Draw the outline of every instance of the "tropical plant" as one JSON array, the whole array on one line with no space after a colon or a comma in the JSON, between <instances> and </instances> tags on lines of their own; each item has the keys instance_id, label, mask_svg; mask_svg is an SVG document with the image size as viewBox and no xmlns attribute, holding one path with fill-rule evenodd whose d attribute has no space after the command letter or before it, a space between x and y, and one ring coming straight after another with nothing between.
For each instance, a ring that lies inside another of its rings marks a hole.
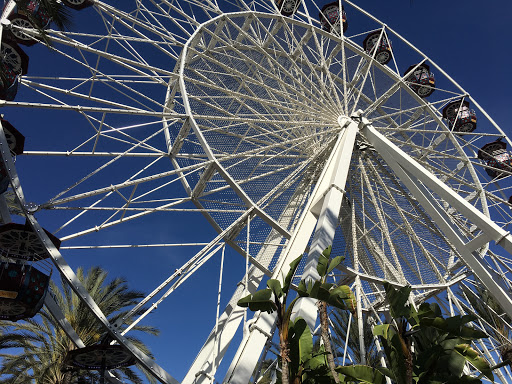
<instances>
[{"instance_id":1,"label":"tropical plant","mask_svg":"<svg viewBox=\"0 0 512 384\"><path fill-rule=\"evenodd\" d=\"M468 312L474 310L483 322L484 328L487 333L500 343L499 349L503 362L507 362L512 370L512 330L510 326L512 321L497 301L489 293L482 285L476 285L474 291L463 285L462 290L471 304L472 308L467 307Z\"/></svg>"},{"instance_id":2,"label":"tropical plant","mask_svg":"<svg viewBox=\"0 0 512 384\"><path fill-rule=\"evenodd\" d=\"M327 353L326 357L328 365L335 383L339 383L339 379L335 369L336 368L329 335L329 322L327 308L328 305L326 301L320 299L317 302L320 324L321 336L325 350ZM329 266L329 262L332 246L328 246L319 257L317 267L317 271L320 277L320 281L322 284L326 284L329 273L343 261L344 257L341 256L335 257Z\"/></svg>"},{"instance_id":3,"label":"tropical plant","mask_svg":"<svg viewBox=\"0 0 512 384\"><path fill-rule=\"evenodd\" d=\"M277 326L280 342L280 352L282 376L282 384L299 384L309 377L308 382L312 382L313 377L321 377L325 378L329 370L319 362L319 358L327 353L313 354L313 346L311 332L304 319L298 317L294 322L290 319L295 304L302 296L324 301L333 306L342 309L353 309L355 300L353 295L348 286L339 286L319 281L301 281L298 286L297 291L299 295L287 306L287 301L289 296L293 277L303 256L301 256L290 263L290 269L282 284L277 279L268 279L267 288L258 291L239 300L238 305L256 311L277 312ZM327 270L331 271L340 263L342 259L336 258L328 265Z\"/></svg>"},{"instance_id":4,"label":"tropical plant","mask_svg":"<svg viewBox=\"0 0 512 384\"><path fill-rule=\"evenodd\" d=\"M487 337L485 333L466 324L477 318L469 315L444 318L439 306L434 303L423 303L417 310L408 303L411 287L407 286L396 290L390 283L384 283L390 313L392 320L389 324L375 325L374 334L380 337L386 357L388 368L373 368L366 366L338 367L337 371L350 380L365 383L383 383L386 375L398 384L425 384L444 383L448 384L463 383L481 383L480 376L484 376L494 382L492 370L487 361L478 354L471 346L472 342L480 338ZM468 363L481 373L479 377L464 374L463 370Z\"/></svg>"},{"instance_id":5,"label":"tropical plant","mask_svg":"<svg viewBox=\"0 0 512 384\"><path fill-rule=\"evenodd\" d=\"M0 382L11 383L65 384L76 383L85 377L91 377L98 381L99 373L80 370L64 370L64 360L68 351L75 349L74 345L61 329L45 307L38 317L15 323L4 321L0 322L1 337L0 348L6 352L1 354ZM82 268L78 268L77 276L102 311L111 323L126 316L129 308L134 306L145 295L138 291L130 290L124 278L116 278L107 282L108 272L98 267L93 267L85 273ZM67 284L62 281L62 290L52 281L50 287L52 296L62 310L64 315L83 342L87 346L109 341L107 333L86 307L71 290ZM155 327L138 325L126 336L135 346L148 355L152 356L145 344L133 335L133 331L157 336L159 332ZM137 384L145 382L132 367L125 367L114 371L117 376ZM124 327L130 324L136 316L140 315L145 310L141 309L127 318ZM153 376L142 370L147 380L154 382ZM5 348L17 348L14 353Z\"/></svg>"}]
</instances>

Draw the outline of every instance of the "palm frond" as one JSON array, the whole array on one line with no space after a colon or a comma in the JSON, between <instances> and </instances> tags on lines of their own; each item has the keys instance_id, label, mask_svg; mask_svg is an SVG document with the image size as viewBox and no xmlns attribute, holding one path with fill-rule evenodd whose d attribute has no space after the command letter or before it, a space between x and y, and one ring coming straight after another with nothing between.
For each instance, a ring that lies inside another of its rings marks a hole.
<instances>
[{"instance_id":1,"label":"palm frond","mask_svg":"<svg viewBox=\"0 0 512 384\"><path fill-rule=\"evenodd\" d=\"M39 384L62 384L64 374L71 375L73 383L81 377L99 378L95 373L76 370L63 374L64 359L67 353L75 347L59 327L45 307L37 317L16 323L0 322L0 349L5 351L11 348L19 348L18 354L0 353L0 383L21 384L37 382ZM129 309L145 295L141 292L130 290L125 279L119 278L108 280L108 273L99 267L93 267L86 272L79 267L76 275L111 322L121 316L127 315ZM64 280L59 288L53 281L51 285L51 294L62 310L65 316L85 344L90 345L97 344L108 334L101 324L71 290ZM144 353L152 357L151 351L136 335L141 333L155 335L159 335L159 330L152 326L138 324L127 337L132 343ZM154 377L139 367L140 369L124 368L117 371L120 376L135 384L146 382L155 383ZM128 318L128 325L133 321L134 314Z\"/></svg>"}]
</instances>

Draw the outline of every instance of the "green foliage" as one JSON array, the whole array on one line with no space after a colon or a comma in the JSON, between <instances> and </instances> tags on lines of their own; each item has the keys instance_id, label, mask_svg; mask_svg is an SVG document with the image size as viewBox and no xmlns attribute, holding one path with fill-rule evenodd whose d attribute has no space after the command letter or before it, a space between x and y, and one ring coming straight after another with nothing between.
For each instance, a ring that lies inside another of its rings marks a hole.
<instances>
[{"instance_id":1,"label":"green foliage","mask_svg":"<svg viewBox=\"0 0 512 384\"><path fill-rule=\"evenodd\" d=\"M283 286L283 292L288 293L289 290L291 285L292 280L303 257L303 255L301 255L290 263L290 269L285 278Z\"/></svg>"},{"instance_id":2,"label":"green foliage","mask_svg":"<svg viewBox=\"0 0 512 384\"><path fill-rule=\"evenodd\" d=\"M463 294L466 296L472 307L467 311L475 311L481 319L487 333L497 341L500 342L499 350L502 358L502 361L506 363L512 368L512 332L509 326L512 322L510 318L496 300L482 285L474 285L473 290L466 286L462 285L461 289Z\"/></svg>"},{"instance_id":3,"label":"green foliage","mask_svg":"<svg viewBox=\"0 0 512 384\"><path fill-rule=\"evenodd\" d=\"M4 383L41 383L56 384L69 383L85 377L88 382L99 381L98 373L81 371L62 372L63 362L67 352L75 347L58 325L55 320L45 308L40 313L40 317L15 323L0 321L3 341L0 345L4 353L0 354L0 374ZM108 280L108 273L97 266L84 273L83 268L78 268L77 276L102 311L112 324L119 319L127 316L128 310L146 296L142 292L130 290L125 279L117 278ZM92 345L104 340L107 334L104 328L95 318L79 298L74 294L66 283L62 282L62 291L52 280L51 285L51 293L64 315L85 345ZM146 345L136 337L137 333L158 335L160 331L150 326L136 325L127 337L136 347L151 357L153 357ZM129 367L114 370L120 378L138 384L155 381L148 372L143 380L136 371ZM137 317L144 312L146 308L142 308L127 318L126 324L121 327L121 331ZM7 348L21 348L13 354Z\"/></svg>"},{"instance_id":4,"label":"green foliage","mask_svg":"<svg viewBox=\"0 0 512 384\"><path fill-rule=\"evenodd\" d=\"M325 359L326 352L313 353L313 345L311 331L305 321L299 318L294 321L290 320L294 306L298 299L306 297L324 301L338 308L354 310L355 306L355 297L348 286L339 287L325 282L327 274L340 264L343 258L337 257L329 263L330 247L321 254L318 266L322 279L317 281L301 281L298 286L298 295L287 307L287 300L290 293L291 284L303 255L290 262L290 269L282 284L277 279L268 279L266 288L241 298L238 302L239 306L248 308L254 311L265 311L269 313L277 311L277 326L280 334L281 360L283 372L282 383L287 384L290 378L292 382L323 383L331 383L333 379Z\"/></svg>"},{"instance_id":5,"label":"green foliage","mask_svg":"<svg viewBox=\"0 0 512 384\"><path fill-rule=\"evenodd\" d=\"M340 380L345 383L356 382L372 384L382 384L386 383L386 375L382 372L386 372L387 376L394 377L390 371L385 369L381 368L376 369L372 367L364 365L353 365L351 366L336 367L336 371L341 374Z\"/></svg>"},{"instance_id":6,"label":"green foliage","mask_svg":"<svg viewBox=\"0 0 512 384\"><path fill-rule=\"evenodd\" d=\"M349 286L336 286L333 284L327 283L323 283L319 280L314 282L310 281L306 282L303 279L299 284L297 290L300 297L310 297L327 302L330 305L339 309L354 311L355 309L355 298Z\"/></svg>"},{"instance_id":7,"label":"green foliage","mask_svg":"<svg viewBox=\"0 0 512 384\"><path fill-rule=\"evenodd\" d=\"M351 355L355 364L359 364L362 360L358 326L358 322L354 319L350 319L351 315L348 311L340 310L334 308L331 312L330 318L332 322L333 329L332 338L333 349L340 350L342 354L345 348L345 344L348 340L347 353ZM366 365L373 367L379 366L380 362L379 352L375 343L371 327L368 326L363 328L363 337ZM369 315L363 312L363 324L369 324Z\"/></svg>"},{"instance_id":8,"label":"green foliage","mask_svg":"<svg viewBox=\"0 0 512 384\"><path fill-rule=\"evenodd\" d=\"M274 295L275 297L280 298L283 296L284 292L279 281L275 279L269 279L267 282L267 287L269 287Z\"/></svg>"},{"instance_id":9,"label":"green foliage","mask_svg":"<svg viewBox=\"0 0 512 384\"><path fill-rule=\"evenodd\" d=\"M290 269L281 288L281 283L275 279L269 279L267 282L267 288L259 290L240 299L237 304L242 307L247 307L253 311L263 311L271 313L277 310L286 300L289 293L293 277L303 256L301 256L290 263ZM301 280L296 291L300 297L309 297L315 299L324 301L333 306L340 309L355 310L355 298L352 292L348 286L338 286L320 281L309 281ZM325 263L325 272L334 269L344 259L336 257L329 265ZM287 311L291 313L292 308L291 304Z\"/></svg>"},{"instance_id":10,"label":"green foliage","mask_svg":"<svg viewBox=\"0 0 512 384\"><path fill-rule=\"evenodd\" d=\"M282 286L278 280L270 279L267 283L267 288L242 298L237 304L255 310L261 310L269 312L278 311L278 327L281 335L285 336L287 350L282 359L283 367L289 374L283 376L282 382L304 383L313 384L334 383L332 374L336 373L340 383L361 383L384 384L387 376L397 384L472 384L481 383L480 378L466 375L463 370L468 363L490 381L494 380L492 370L488 363L470 344L474 341L488 336L483 332L474 328L469 324L476 319L473 315L456 316L444 318L440 307L434 303L423 303L417 310L408 303L411 290L409 286L397 288L388 283L384 283L390 315L394 318L391 323L374 326L373 334L379 337L386 356L388 368L363 365L329 368L328 353L322 347L319 352L314 353L311 331L303 319L299 318L294 322L290 320L291 311L298 298L307 297L323 301L336 308L339 314L348 309L354 312L356 299L348 286L338 286L326 282L326 276L344 260L341 256L328 261L332 250L329 246L319 258L317 270L321 278L316 281L301 281L297 287L298 297L286 308L286 302L290 289L292 279L300 262L301 256L293 261ZM284 363L284 358L291 364Z\"/></svg>"},{"instance_id":11,"label":"green foliage","mask_svg":"<svg viewBox=\"0 0 512 384\"><path fill-rule=\"evenodd\" d=\"M464 365L468 363L476 369L490 381L494 381L492 370L487 361L479 355L477 351L471 348L471 343L476 340L488 336L483 332L467 325L476 318L470 315L458 316L443 318L441 308L435 303L423 303L417 310L408 303L410 291L410 287L395 289L391 284L385 283L386 297L389 304L389 311L394 320L389 324L383 324L374 327L373 333L380 338L389 366L389 370L378 369L361 366L360 370L340 368L339 372L357 382L370 383L380 383L383 375L388 376L398 384L473 383L482 383L479 378L468 376L463 373Z\"/></svg>"},{"instance_id":12,"label":"green foliage","mask_svg":"<svg viewBox=\"0 0 512 384\"><path fill-rule=\"evenodd\" d=\"M319 257L317 267L317 272L319 273L321 282L325 283L327 275L330 273L344 260L344 256L338 256L332 259L329 263L332 246L328 246L322 253Z\"/></svg>"},{"instance_id":13,"label":"green foliage","mask_svg":"<svg viewBox=\"0 0 512 384\"><path fill-rule=\"evenodd\" d=\"M299 317L294 323L290 322L290 369L292 378L298 378L301 383L316 384L331 384L334 380L330 374L326 359L326 353L323 346L316 352L314 352L312 334L305 320Z\"/></svg>"},{"instance_id":14,"label":"green foliage","mask_svg":"<svg viewBox=\"0 0 512 384\"><path fill-rule=\"evenodd\" d=\"M290 367L292 375L301 375L303 370L304 363L310 359L313 351L313 344L311 332L305 320L299 317L295 322L291 321L289 327L289 337L288 337L290 349Z\"/></svg>"},{"instance_id":15,"label":"green foliage","mask_svg":"<svg viewBox=\"0 0 512 384\"><path fill-rule=\"evenodd\" d=\"M242 307L247 307L253 311L263 311L271 313L277 309L275 302L271 299L273 293L271 289L264 289L258 291L251 295L251 294L239 300L237 304Z\"/></svg>"}]
</instances>

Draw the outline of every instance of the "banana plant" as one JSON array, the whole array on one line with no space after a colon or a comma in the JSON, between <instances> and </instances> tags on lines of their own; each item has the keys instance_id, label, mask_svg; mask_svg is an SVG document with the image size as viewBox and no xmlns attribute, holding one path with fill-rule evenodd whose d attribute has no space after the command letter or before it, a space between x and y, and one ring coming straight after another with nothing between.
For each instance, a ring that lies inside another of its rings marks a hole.
<instances>
[{"instance_id":1,"label":"banana plant","mask_svg":"<svg viewBox=\"0 0 512 384\"><path fill-rule=\"evenodd\" d=\"M323 300L318 300L317 304L320 322L321 337L327 354L326 357L331 374L336 384L341 383L336 372L336 367L332 351L331 342L329 335L329 324L327 310L328 303ZM344 256L337 256L329 263L332 247L333 246L328 246L319 257L317 267L317 271L320 277L321 284L324 285L327 281L328 275L344 260Z\"/></svg>"},{"instance_id":2,"label":"banana plant","mask_svg":"<svg viewBox=\"0 0 512 384\"><path fill-rule=\"evenodd\" d=\"M292 280L303 257L302 255L290 263L290 269L282 284L278 279L268 279L266 288L242 298L238 302L239 306L248 308L253 311L277 312L277 326L280 342L280 352L283 384L299 384L303 382L304 375L323 376L319 372L323 370L318 364L318 359L310 360L322 356L327 352L318 355L312 355L312 341L310 346L311 332L303 319L299 318L291 322L291 316L295 304L302 297L309 297L326 302L340 309L354 310L355 299L353 294L348 286L337 286L320 281L301 281L297 289L298 295L287 305L288 298L291 294ZM341 263L341 259L335 259L328 265L327 270L331 270Z\"/></svg>"},{"instance_id":3,"label":"banana plant","mask_svg":"<svg viewBox=\"0 0 512 384\"><path fill-rule=\"evenodd\" d=\"M380 384L384 382L386 376L398 384L444 384L469 383L474 384L481 383L480 377L484 376L491 381L495 380L489 363L471 346L472 342L478 339L487 337L486 333L467 325L477 318L471 315L459 315L447 318L443 318L441 308L435 303L423 303L417 310L408 303L411 290L409 286L396 289L389 283L384 283L389 310L392 320L389 324L384 324L374 327L374 335L379 336L385 353L389 368L375 368L364 366L338 367L337 372L343 375L348 382L354 382ZM464 368L468 363L480 373L478 377L468 375L464 373Z\"/></svg>"}]
</instances>

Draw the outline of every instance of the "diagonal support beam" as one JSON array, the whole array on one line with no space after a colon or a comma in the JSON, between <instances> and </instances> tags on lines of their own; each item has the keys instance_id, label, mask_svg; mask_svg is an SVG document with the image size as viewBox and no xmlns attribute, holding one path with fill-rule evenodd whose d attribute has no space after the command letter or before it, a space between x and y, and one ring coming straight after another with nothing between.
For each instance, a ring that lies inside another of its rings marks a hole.
<instances>
[{"instance_id":1,"label":"diagonal support beam","mask_svg":"<svg viewBox=\"0 0 512 384\"><path fill-rule=\"evenodd\" d=\"M338 121L342 129L331 154L293 234L274 271L272 278L280 279L282 275L286 275L289 268L289 263L305 250L313 232L317 227L303 277L315 277L317 260L314 259L331 243L337 223L343 195L343 191L357 132L357 124L352 120L346 117L341 117ZM250 378L267 340L271 334L275 318L275 314L257 312L249 323L241 343L223 381L232 384L245 384L249 382ZM316 305L310 303L300 308L303 317L308 317L311 323L316 322Z\"/></svg>"},{"instance_id":2,"label":"diagonal support beam","mask_svg":"<svg viewBox=\"0 0 512 384\"><path fill-rule=\"evenodd\" d=\"M448 240L454 245L464 262L482 282L498 301L508 315L512 317L512 300L509 294L497 281L492 269L475 251L475 243L467 239L455 225L448 214L432 194L436 194L468 219L482 231L489 241L493 240L505 249L508 253L512 253L512 235L494 222L446 185L375 129L368 120L363 118L359 127L361 132L398 176L439 227ZM481 244L481 240L476 243Z\"/></svg>"},{"instance_id":3,"label":"diagonal support beam","mask_svg":"<svg viewBox=\"0 0 512 384\"><path fill-rule=\"evenodd\" d=\"M159 381L163 384L178 384L180 383L150 358L136 347L132 342L122 335L118 331L108 320L77 277L33 215L27 210L25 199L12 157L10 156L10 152L2 125L0 123L0 158L8 172L11 182L12 188L34 232L38 237L41 243L45 245L47 253L62 276L84 304L104 327L111 337L131 353L137 362L146 369Z\"/></svg>"}]
</instances>

